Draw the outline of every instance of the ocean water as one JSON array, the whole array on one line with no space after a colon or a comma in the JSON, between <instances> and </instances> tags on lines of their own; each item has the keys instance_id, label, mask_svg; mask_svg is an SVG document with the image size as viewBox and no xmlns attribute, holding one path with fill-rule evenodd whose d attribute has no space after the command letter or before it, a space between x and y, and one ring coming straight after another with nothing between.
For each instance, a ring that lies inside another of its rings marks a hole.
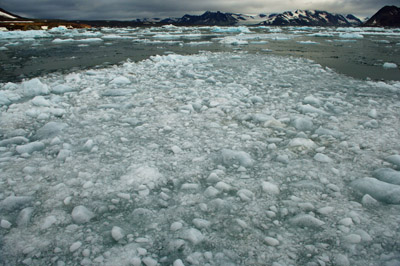
<instances>
[{"instance_id":1,"label":"ocean water","mask_svg":"<svg viewBox=\"0 0 400 266\"><path fill-rule=\"evenodd\" d=\"M79 30L65 30L1 33L0 140L0 263L6 265L354 265L400 265L400 211L400 91L398 54L400 31L383 29L202 27L179 28L169 26L162 28Z\"/></svg>"},{"instance_id":2,"label":"ocean water","mask_svg":"<svg viewBox=\"0 0 400 266\"><path fill-rule=\"evenodd\" d=\"M44 75L50 72L68 72L72 70L85 69L108 65L118 64L128 59L138 61L146 59L153 55L164 54L170 52L181 54L193 54L203 50L212 51L232 51L241 50L253 53L264 54L268 53L277 55L301 57L313 60L325 67L334 68L337 72L361 79L369 78L375 80L399 80L400 74L398 68L383 68L384 63L388 62L399 65L400 33L399 29L361 28L285 27L227 27L223 28L215 27L155 27L150 28L71 30L56 29L51 32L45 31L17 32L0 32L0 40L1 82L20 81L25 78L31 78Z\"/></svg>"}]
</instances>

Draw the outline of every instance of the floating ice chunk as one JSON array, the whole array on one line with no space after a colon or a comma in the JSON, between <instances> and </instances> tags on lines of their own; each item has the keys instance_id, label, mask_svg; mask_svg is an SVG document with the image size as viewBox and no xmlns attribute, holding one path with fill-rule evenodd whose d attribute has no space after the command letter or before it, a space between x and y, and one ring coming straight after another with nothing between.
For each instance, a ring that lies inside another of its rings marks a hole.
<instances>
[{"instance_id":1,"label":"floating ice chunk","mask_svg":"<svg viewBox=\"0 0 400 266\"><path fill-rule=\"evenodd\" d=\"M224 182L220 181L214 186L219 190L224 191L230 191L232 190L232 186Z\"/></svg>"},{"instance_id":2,"label":"floating ice chunk","mask_svg":"<svg viewBox=\"0 0 400 266\"><path fill-rule=\"evenodd\" d=\"M300 105L299 110L301 112L306 114L307 113L314 113L322 115L327 115L329 114L325 111L318 108L312 106L308 104L304 105Z\"/></svg>"},{"instance_id":3,"label":"floating ice chunk","mask_svg":"<svg viewBox=\"0 0 400 266\"><path fill-rule=\"evenodd\" d=\"M250 101L254 104L260 103L260 104L264 103L264 99L258 96L252 96L251 98L250 96Z\"/></svg>"},{"instance_id":4,"label":"floating ice chunk","mask_svg":"<svg viewBox=\"0 0 400 266\"><path fill-rule=\"evenodd\" d=\"M177 34L170 34L164 33L162 34L157 34L151 37L155 38L153 39L164 40L175 40L179 39L184 36Z\"/></svg>"},{"instance_id":5,"label":"floating ice chunk","mask_svg":"<svg viewBox=\"0 0 400 266\"><path fill-rule=\"evenodd\" d=\"M91 139L90 139L86 141L82 148L85 152L86 151L90 152L92 150L95 145L94 141Z\"/></svg>"},{"instance_id":6,"label":"floating ice chunk","mask_svg":"<svg viewBox=\"0 0 400 266\"><path fill-rule=\"evenodd\" d=\"M26 196L10 196L6 198L0 203L0 210L3 211L13 211L21 209L32 204L33 198L34 197Z\"/></svg>"},{"instance_id":7,"label":"floating ice chunk","mask_svg":"<svg viewBox=\"0 0 400 266\"><path fill-rule=\"evenodd\" d=\"M10 229L12 225L8 220L2 219L1 218L0 226L5 229Z\"/></svg>"},{"instance_id":8,"label":"floating ice chunk","mask_svg":"<svg viewBox=\"0 0 400 266\"><path fill-rule=\"evenodd\" d=\"M183 152L181 148L176 145L175 145L171 147L172 152L175 154L179 154Z\"/></svg>"},{"instance_id":9,"label":"floating ice chunk","mask_svg":"<svg viewBox=\"0 0 400 266\"><path fill-rule=\"evenodd\" d=\"M12 137L14 138L5 139L1 141L0 142L0 147L4 147L10 145L18 145L26 143L30 142L29 141L27 138L23 137Z\"/></svg>"},{"instance_id":10,"label":"floating ice chunk","mask_svg":"<svg viewBox=\"0 0 400 266\"><path fill-rule=\"evenodd\" d=\"M262 181L262 188L263 192L267 193L269 195L278 195L280 192L280 190L278 186L270 182L264 181Z\"/></svg>"},{"instance_id":11,"label":"floating ice chunk","mask_svg":"<svg viewBox=\"0 0 400 266\"><path fill-rule=\"evenodd\" d=\"M253 200L255 196L253 192L247 189L240 189L237 193L237 194L242 201L251 201Z\"/></svg>"},{"instance_id":12,"label":"floating ice chunk","mask_svg":"<svg viewBox=\"0 0 400 266\"><path fill-rule=\"evenodd\" d=\"M315 160L319 162L326 163L331 163L333 160L329 157L326 155L321 153L317 153L314 157L314 161Z\"/></svg>"},{"instance_id":13,"label":"floating ice chunk","mask_svg":"<svg viewBox=\"0 0 400 266\"><path fill-rule=\"evenodd\" d=\"M194 228L190 228L190 229L184 231L183 235L182 233L182 238L189 241L194 245L196 245L200 243L204 240L204 235L198 230Z\"/></svg>"},{"instance_id":14,"label":"floating ice chunk","mask_svg":"<svg viewBox=\"0 0 400 266\"><path fill-rule=\"evenodd\" d=\"M69 30L68 29L66 26L61 25L61 26L51 28L48 32L53 33L63 33Z\"/></svg>"},{"instance_id":15,"label":"floating ice chunk","mask_svg":"<svg viewBox=\"0 0 400 266\"><path fill-rule=\"evenodd\" d=\"M210 45L214 42L208 41L194 41L192 42L185 43L185 45L194 46Z\"/></svg>"},{"instance_id":16,"label":"floating ice chunk","mask_svg":"<svg viewBox=\"0 0 400 266\"><path fill-rule=\"evenodd\" d=\"M316 107L318 107L322 105L321 100L317 98L313 95L308 95L310 96L305 97L303 101L304 104L310 104Z\"/></svg>"},{"instance_id":17,"label":"floating ice chunk","mask_svg":"<svg viewBox=\"0 0 400 266\"><path fill-rule=\"evenodd\" d=\"M346 255L342 254L336 254L334 257L334 262L335 264L333 265L342 266L350 266L350 263Z\"/></svg>"},{"instance_id":18,"label":"floating ice chunk","mask_svg":"<svg viewBox=\"0 0 400 266\"><path fill-rule=\"evenodd\" d=\"M211 32L220 33L250 33L251 31L246 26L230 27L220 27L216 26L211 29Z\"/></svg>"},{"instance_id":19,"label":"floating ice chunk","mask_svg":"<svg viewBox=\"0 0 400 266\"><path fill-rule=\"evenodd\" d=\"M207 183L216 183L220 181L220 179L217 173L214 172L210 174L207 179Z\"/></svg>"},{"instance_id":20,"label":"floating ice chunk","mask_svg":"<svg viewBox=\"0 0 400 266\"><path fill-rule=\"evenodd\" d=\"M52 138L60 134L67 126L68 125L64 123L51 121L47 123L37 131L35 135L35 139L40 139L38 140Z\"/></svg>"},{"instance_id":21,"label":"floating ice chunk","mask_svg":"<svg viewBox=\"0 0 400 266\"><path fill-rule=\"evenodd\" d=\"M35 78L27 81L24 81L21 85L22 91L23 89L23 94L27 97L32 97L40 95L46 95L50 93L50 91L47 85L42 83L39 79Z\"/></svg>"},{"instance_id":22,"label":"floating ice chunk","mask_svg":"<svg viewBox=\"0 0 400 266\"><path fill-rule=\"evenodd\" d=\"M71 214L73 221L78 224L83 224L88 222L94 217L94 213L85 207L86 206L79 205L74 208Z\"/></svg>"},{"instance_id":23,"label":"floating ice chunk","mask_svg":"<svg viewBox=\"0 0 400 266\"><path fill-rule=\"evenodd\" d=\"M275 239L277 238L269 237L265 237L264 240L265 241L267 245L272 246L278 246L280 244L279 240Z\"/></svg>"},{"instance_id":24,"label":"floating ice chunk","mask_svg":"<svg viewBox=\"0 0 400 266\"><path fill-rule=\"evenodd\" d=\"M388 183L372 178L366 177L368 178L363 178L356 180L351 183L351 186L356 190L363 194L368 194L375 199L385 203L392 204L400 204L400 186Z\"/></svg>"},{"instance_id":25,"label":"floating ice chunk","mask_svg":"<svg viewBox=\"0 0 400 266\"><path fill-rule=\"evenodd\" d=\"M378 120L377 122L375 119L371 119L373 120L367 121L363 123L364 127L369 128L378 128L379 126Z\"/></svg>"},{"instance_id":26,"label":"floating ice chunk","mask_svg":"<svg viewBox=\"0 0 400 266\"><path fill-rule=\"evenodd\" d=\"M398 67L397 64L388 62L386 62L383 64L383 68L388 69L394 69Z\"/></svg>"},{"instance_id":27,"label":"floating ice chunk","mask_svg":"<svg viewBox=\"0 0 400 266\"><path fill-rule=\"evenodd\" d=\"M320 43L316 42L308 40L309 41L298 41L298 43L303 44L318 44Z\"/></svg>"},{"instance_id":28,"label":"floating ice chunk","mask_svg":"<svg viewBox=\"0 0 400 266\"><path fill-rule=\"evenodd\" d=\"M61 161L65 161L66 159L72 155L72 151L68 149L61 149L58 154L57 157L57 159Z\"/></svg>"},{"instance_id":29,"label":"floating ice chunk","mask_svg":"<svg viewBox=\"0 0 400 266\"><path fill-rule=\"evenodd\" d=\"M341 138L345 135L343 133L335 130L328 129L321 127L319 127L315 132L316 135L322 136L326 135L327 136L331 136L335 138Z\"/></svg>"},{"instance_id":30,"label":"floating ice chunk","mask_svg":"<svg viewBox=\"0 0 400 266\"><path fill-rule=\"evenodd\" d=\"M373 171L372 175L379 180L385 182L397 185L400 185L400 172L392 169L390 168L381 168L374 171Z\"/></svg>"},{"instance_id":31,"label":"floating ice chunk","mask_svg":"<svg viewBox=\"0 0 400 266\"><path fill-rule=\"evenodd\" d=\"M50 216L46 217L40 226L41 230L45 230L51 227L53 224L57 222L57 221L56 217L52 215L53 216Z\"/></svg>"},{"instance_id":32,"label":"floating ice chunk","mask_svg":"<svg viewBox=\"0 0 400 266\"><path fill-rule=\"evenodd\" d=\"M272 116L261 114L253 114L251 117L252 120L256 123L262 123L267 122L271 120L275 120L276 121Z\"/></svg>"},{"instance_id":33,"label":"floating ice chunk","mask_svg":"<svg viewBox=\"0 0 400 266\"><path fill-rule=\"evenodd\" d=\"M357 244L361 242L361 236L357 234L350 234L348 235L347 235L343 237L343 241L350 244Z\"/></svg>"},{"instance_id":34,"label":"floating ice chunk","mask_svg":"<svg viewBox=\"0 0 400 266\"><path fill-rule=\"evenodd\" d=\"M386 161L392 164L398 166L396 167L400 167L400 155L396 154L398 155L392 155L385 158Z\"/></svg>"},{"instance_id":35,"label":"floating ice chunk","mask_svg":"<svg viewBox=\"0 0 400 266\"><path fill-rule=\"evenodd\" d=\"M50 37L51 35L45 31L41 30L28 30L26 31L10 31L4 32L0 31L0 38L3 39L14 39L12 38L20 39L39 38L41 38Z\"/></svg>"},{"instance_id":36,"label":"floating ice chunk","mask_svg":"<svg viewBox=\"0 0 400 266\"><path fill-rule=\"evenodd\" d=\"M112 84L117 84L119 85L130 84L131 82L127 77L123 76L120 76L115 78L109 83Z\"/></svg>"},{"instance_id":37,"label":"floating ice chunk","mask_svg":"<svg viewBox=\"0 0 400 266\"><path fill-rule=\"evenodd\" d=\"M16 151L20 154L26 154L24 153L30 154L36 151L40 151L44 149L45 147L45 146L42 142L38 141L34 142L32 142L27 144L18 146L16 147Z\"/></svg>"},{"instance_id":38,"label":"floating ice chunk","mask_svg":"<svg viewBox=\"0 0 400 266\"><path fill-rule=\"evenodd\" d=\"M135 266L140 266L142 265L142 261L139 257L135 257L130 260L130 265Z\"/></svg>"},{"instance_id":39,"label":"floating ice chunk","mask_svg":"<svg viewBox=\"0 0 400 266\"><path fill-rule=\"evenodd\" d=\"M204 191L204 195L209 198L213 198L217 196L217 195L221 192L212 186L210 186Z\"/></svg>"},{"instance_id":40,"label":"floating ice chunk","mask_svg":"<svg viewBox=\"0 0 400 266\"><path fill-rule=\"evenodd\" d=\"M290 160L288 155L286 154L281 154L276 157L276 161L277 161L284 164L289 164Z\"/></svg>"},{"instance_id":41,"label":"floating ice chunk","mask_svg":"<svg viewBox=\"0 0 400 266\"><path fill-rule=\"evenodd\" d=\"M173 266L185 266L182 260L180 259L178 259L173 262Z\"/></svg>"},{"instance_id":42,"label":"floating ice chunk","mask_svg":"<svg viewBox=\"0 0 400 266\"><path fill-rule=\"evenodd\" d=\"M168 250L171 251L177 251L182 248L185 244L185 241L182 239L173 239L175 240L171 240L168 244Z\"/></svg>"},{"instance_id":43,"label":"floating ice chunk","mask_svg":"<svg viewBox=\"0 0 400 266\"><path fill-rule=\"evenodd\" d=\"M378 205L378 201L369 195L370 194L365 194L362 198L361 203L363 203L361 204L365 206L369 206L371 207L376 206Z\"/></svg>"},{"instance_id":44,"label":"floating ice chunk","mask_svg":"<svg viewBox=\"0 0 400 266\"><path fill-rule=\"evenodd\" d=\"M180 230L183 226L181 222L175 222L171 224L170 229L172 231L176 231Z\"/></svg>"},{"instance_id":45,"label":"floating ice chunk","mask_svg":"<svg viewBox=\"0 0 400 266\"><path fill-rule=\"evenodd\" d=\"M323 215L327 215L334 211L334 207L329 206L325 206L325 207L320 208L316 211L319 213Z\"/></svg>"},{"instance_id":46,"label":"floating ice chunk","mask_svg":"<svg viewBox=\"0 0 400 266\"><path fill-rule=\"evenodd\" d=\"M147 266L154 266L158 265L157 261L154 259L150 257L146 257L142 259L143 264Z\"/></svg>"},{"instance_id":47,"label":"floating ice chunk","mask_svg":"<svg viewBox=\"0 0 400 266\"><path fill-rule=\"evenodd\" d=\"M311 131L313 128L313 123L311 119L306 117L298 117L293 120L293 123L292 123L295 128L300 131Z\"/></svg>"},{"instance_id":48,"label":"floating ice chunk","mask_svg":"<svg viewBox=\"0 0 400 266\"><path fill-rule=\"evenodd\" d=\"M148 185L153 186L161 183L164 182L164 178L162 174L155 168L147 166L142 166L132 165L129 169L127 174L121 176L121 179L122 183L128 186L134 186L132 187L137 188L141 185Z\"/></svg>"},{"instance_id":49,"label":"floating ice chunk","mask_svg":"<svg viewBox=\"0 0 400 266\"><path fill-rule=\"evenodd\" d=\"M222 44L229 45L248 45L248 41L239 39L234 37L232 37L228 36L230 37L224 37L222 40L218 41Z\"/></svg>"},{"instance_id":50,"label":"floating ice chunk","mask_svg":"<svg viewBox=\"0 0 400 266\"><path fill-rule=\"evenodd\" d=\"M52 42L52 43L57 44L70 43L75 41L74 39L70 38L65 39L55 38Z\"/></svg>"},{"instance_id":51,"label":"floating ice chunk","mask_svg":"<svg viewBox=\"0 0 400 266\"><path fill-rule=\"evenodd\" d=\"M30 221L31 218L34 210L32 207L29 207L22 209L19 214L16 220L16 222L18 227L26 227L29 225Z\"/></svg>"},{"instance_id":52,"label":"floating ice chunk","mask_svg":"<svg viewBox=\"0 0 400 266\"><path fill-rule=\"evenodd\" d=\"M373 240L371 236L365 231L361 229L359 229L354 232L361 237L361 241L369 242Z\"/></svg>"},{"instance_id":53,"label":"floating ice chunk","mask_svg":"<svg viewBox=\"0 0 400 266\"><path fill-rule=\"evenodd\" d=\"M297 226L302 227L319 228L326 223L310 215L306 214L300 214L294 217L295 218L290 219L290 223Z\"/></svg>"},{"instance_id":54,"label":"floating ice chunk","mask_svg":"<svg viewBox=\"0 0 400 266\"><path fill-rule=\"evenodd\" d=\"M74 41L86 43L90 43L103 42L103 39L99 38L86 38L82 39L79 39Z\"/></svg>"},{"instance_id":55,"label":"floating ice chunk","mask_svg":"<svg viewBox=\"0 0 400 266\"><path fill-rule=\"evenodd\" d=\"M207 228L210 227L211 223L211 222L208 221L203 219L198 218L194 218L196 219L192 219L194 220L192 221L195 226L199 229Z\"/></svg>"},{"instance_id":56,"label":"floating ice chunk","mask_svg":"<svg viewBox=\"0 0 400 266\"><path fill-rule=\"evenodd\" d=\"M10 91L0 91L0 106L5 105L9 105L21 99L21 96L18 94L14 92Z\"/></svg>"},{"instance_id":57,"label":"floating ice chunk","mask_svg":"<svg viewBox=\"0 0 400 266\"><path fill-rule=\"evenodd\" d=\"M346 217L346 218L341 219L338 223L342 225L347 226L353 225L353 221L350 217Z\"/></svg>"},{"instance_id":58,"label":"floating ice chunk","mask_svg":"<svg viewBox=\"0 0 400 266\"><path fill-rule=\"evenodd\" d=\"M50 107L51 105L51 103L42 96L37 96L35 97L31 100L31 101L33 105L41 107Z\"/></svg>"},{"instance_id":59,"label":"floating ice chunk","mask_svg":"<svg viewBox=\"0 0 400 266\"><path fill-rule=\"evenodd\" d=\"M58 85L52 88L52 92L56 94L63 94L69 92L77 91L78 89L75 87L70 86L65 84L62 84Z\"/></svg>"},{"instance_id":60,"label":"floating ice chunk","mask_svg":"<svg viewBox=\"0 0 400 266\"><path fill-rule=\"evenodd\" d=\"M75 242L70 246L70 249L69 247L70 252L74 252L79 249L82 245L83 244L79 241Z\"/></svg>"},{"instance_id":61,"label":"floating ice chunk","mask_svg":"<svg viewBox=\"0 0 400 266\"><path fill-rule=\"evenodd\" d=\"M361 39L365 37L361 34L357 33L340 33L339 36L340 38L349 39Z\"/></svg>"},{"instance_id":62,"label":"floating ice chunk","mask_svg":"<svg viewBox=\"0 0 400 266\"><path fill-rule=\"evenodd\" d=\"M223 164L229 166L231 166L235 164L238 165L245 167L249 167L253 166L253 161L250 155L247 153L243 151L236 151L228 149L223 149L221 152L221 156L220 158Z\"/></svg>"},{"instance_id":63,"label":"floating ice chunk","mask_svg":"<svg viewBox=\"0 0 400 266\"><path fill-rule=\"evenodd\" d=\"M120 240L123 238L124 238L125 234L122 229L123 228L121 228L117 226L113 226L112 230L111 231L111 235L114 240L118 242Z\"/></svg>"},{"instance_id":64,"label":"floating ice chunk","mask_svg":"<svg viewBox=\"0 0 400 266\"><path fill-rule=\"evenodd\" d=\"M312 140L303 138L295 138L291 140L288 145L289 147L294 148L299 147L305 149L313 149L317 148L317 146Z\"/></svg>"},{"instance_id":65,"label":"floating ice chunk","mask_svg":"<svg viewBox=\"0 0 400 266\"><path fill-rule=\"evenodd\" d=\"M198 190L200 186L198 185L200 184L192 183L186 183L182 185L181 188L183 190Z\"/></svg>"},{"instance_id":66,"label":"floating ice chunk","mask_svg":"<svg viewBox=\"0 0 400 266\"><path fill-rule=\"evenodd\" d=\"M378 115L377 114L377 110L375 109L371 109L368 114L368 116L374 119L376 119Z\"/></svg>"}]
</instances>

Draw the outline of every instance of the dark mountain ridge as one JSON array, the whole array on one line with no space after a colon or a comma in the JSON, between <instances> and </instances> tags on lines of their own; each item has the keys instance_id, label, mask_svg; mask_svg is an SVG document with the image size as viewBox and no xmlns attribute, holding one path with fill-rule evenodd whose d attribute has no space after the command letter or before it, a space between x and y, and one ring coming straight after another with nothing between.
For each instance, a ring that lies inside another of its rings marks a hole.
<instances>
[{"instance_id":1,"label":"dark mountain ridge","mask_svg":"<svg viewBox=\"0 0 400 266\"><path fill-rule=\"evenodd\" d=\"M28 20L22 17L9 12L1 8L0 9L0 21L19 21Z\"/></svg>"},{"instance_id":2,"label":"dark mountain ridge","mask_svg":"<svg viewBox=\"0 0 400 266\"><path fill-rule=\"evenodd\" d=\"M364 26L373 27L400 27L400 8L395 6L386 6L381 9L366 22L362 25Z\"/></svg>"}]
</instances>

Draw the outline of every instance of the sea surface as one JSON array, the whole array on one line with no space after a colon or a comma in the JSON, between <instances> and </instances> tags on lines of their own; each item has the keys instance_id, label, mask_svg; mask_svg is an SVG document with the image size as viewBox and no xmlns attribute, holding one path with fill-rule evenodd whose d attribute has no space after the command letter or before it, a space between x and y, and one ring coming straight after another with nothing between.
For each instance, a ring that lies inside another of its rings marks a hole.
<instances>
[{"instance_id":1,"label":"sea surface","mask_svg":"<svg viewBox=\"0 0 400 266\"><path fill-rule=\"evenodd\" d=\"M291 27L167 27L112 29L69 30L55 29L51 31L11 32L0 33L0 60L1 82L14 81L40 76L48 73L60 71L68 72L76 70L108 65L118 64L128 59L135 61L146 59L153 55L160 55L172 52L180 54L192 54L201 51L235 51L240 50L252 53L301 57L311 59L325 67L333 68L338 72L360 79L385 80L400 80L400 73L399 68L382 68L386 61L400 66L400 29L368 28Z\"/></svg>"}]
</instances>

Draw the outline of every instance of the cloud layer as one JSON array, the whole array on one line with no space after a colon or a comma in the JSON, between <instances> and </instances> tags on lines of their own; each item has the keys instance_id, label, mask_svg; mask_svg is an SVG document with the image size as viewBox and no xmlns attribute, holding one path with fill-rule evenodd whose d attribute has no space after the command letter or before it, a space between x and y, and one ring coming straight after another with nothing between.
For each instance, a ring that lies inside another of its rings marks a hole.
<instances>
[{"instance_id":1,"label":"cloud layer","mask_svg":"<svg viewBox=\"0 0 400 266\"><path fill-rule=\"evenodd\" d=\"M354 14L360 16L371 16L381 8L386 5L400 5L400 0L292 0L204 0L200 1L196 0L100 0L93 1L80 0L0 0L0 6L4 9L22 16L37 18L85 19L110 19L129 20L137 18L152 17L180 17L186 14L200 14L207 10L251 14L283 12L288 10L292 11L298 9L310 9L325 10L331 12L345 14Z\"/></svg>"}]
</instances>

